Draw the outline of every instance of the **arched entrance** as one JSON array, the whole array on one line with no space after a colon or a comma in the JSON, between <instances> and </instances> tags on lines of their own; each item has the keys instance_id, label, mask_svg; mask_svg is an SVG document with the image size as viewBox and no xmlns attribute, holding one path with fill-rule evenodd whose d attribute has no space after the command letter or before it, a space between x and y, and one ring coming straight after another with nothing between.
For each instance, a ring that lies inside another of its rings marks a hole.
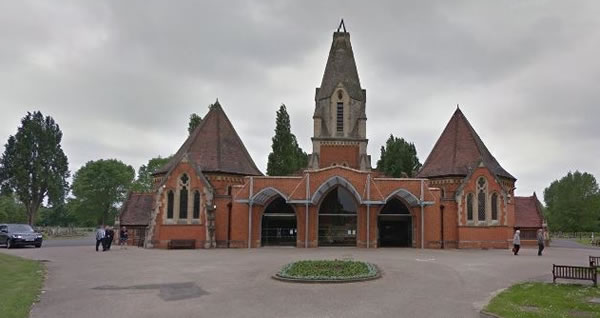
<instances>
[{"instance_id":1,"label":"arched entrance","mask_svg":"<svg viewBox=\"0 0 600 318\"><path fill-rule=\"evenodd\" d=\"M380 247L412 247L412 217L408 208L402 201L396 198L392 198L385 204L380 213L378 219L379 238L378 238Z\"/></svg>"},{"instance_id":2,"label":"arched entrance","mask_svg":"<svg viewBox=\"0 0 600 318\"><path fill-rule=\"evenodd\" d=\"M356 246L357 218L357 205L351 193L343 187L337 186L326 195L321 204L319 209L318 246Z\"/></svg>"},{"instance_id":3,"label":"arched entrance","mask_svg":"<svg viewBox=\"0 0 600 318\"><path fill-rule=\"evenodd\" d=\"M262 216L261 239L261 246L296 246L296 238L297 234L296 217L295 213L292 207L288 204L284 198L278 196L267 205Z\"/></svg>"}]
</instances>

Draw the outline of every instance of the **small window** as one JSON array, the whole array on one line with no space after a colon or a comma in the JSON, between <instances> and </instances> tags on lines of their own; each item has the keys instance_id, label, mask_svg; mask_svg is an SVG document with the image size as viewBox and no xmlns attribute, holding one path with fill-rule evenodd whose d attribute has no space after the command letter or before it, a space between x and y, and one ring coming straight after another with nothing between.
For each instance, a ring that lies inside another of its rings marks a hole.
<instances>
[{"instance_id":1,"label":"small window","mask_svg":"<svg viewBox=\"0 0 600 318\"><path fill-rule=\"evenodd\" d=\"M344 107L343 103L339 102L338 104L337 102L337 132L343 132L343 126L344 116L343 111L344 113Z\"/></svg>"},{"instance_id":2,"label":"small window","mask_svg":"<svg viewBox=\"0 0 600 318\"><path fill-rule=\"evenodd\" d=\"M180 193L180 198L179 217L181 219L185 219L187 218L188 198L188 191L186 187L185 186L181 188Z\"/></svg>"},{"instance_id":3,"label":"small window","mask_svg":"<svg viewBox=\"0 0 600 318\"><path fill-rule=\"evenodd\" d=\"M471 193L470 192L467 196L467 220L469 221L473 221L473 194Z\"/></svg>"},{"instance_id":4,"label":"small window","mask_svg":"<svg viewBox=\"0 0 600 318\"><path fill-rule=\"evenodd\" d=\"M195 191L194 196L193 215L194 220L195 219L199 219L200 215L200 193L197 191Z\"/></svg>"},{"instance_id":5,"label":"small window","mask_svg":"<svg viewBox=\"0 0 600 318\"><path fill-rule=\"evenodd\" d=\"M497 221L498 219L498 195L499 194L495 193L492 195L491 202L491 216L492 220Z\"/></svg>"},{"instance_id":6,"label":"small window","mask_svg":"<svg viewBox=\"0 0 600 318\"><path fill-rule=\"evenodd\" d=\"M169 191L168 194L167 213L167 217L168 219L172 219L173 218L174 204L174 195L173 191Z\"/></svg>"}]
</instances>

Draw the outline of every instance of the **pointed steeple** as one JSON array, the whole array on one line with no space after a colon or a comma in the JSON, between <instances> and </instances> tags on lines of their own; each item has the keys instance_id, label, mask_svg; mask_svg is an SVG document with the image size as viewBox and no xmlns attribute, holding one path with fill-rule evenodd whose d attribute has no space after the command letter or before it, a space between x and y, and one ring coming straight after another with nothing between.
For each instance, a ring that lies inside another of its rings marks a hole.
<instances>
[{"instance_id":1,"label":"pointed steeple","mask_svg":"<svg viewBox=\"0 0 600 318\"><path fill-rule=\"evenodd\" d=\"M333 35L333 39L321 85L317 90L316 101L330 97L333 93L339 83L343 84L351 98L361 101L365 101L365 97L361 87L354 56L350 39L350 33L347 33L343 18L337 30Z\"/></svg>"},{"instance_id":2,"label":"pointed steeple","mask_svg":"<svg viewBox=\"0 0 600 318\"><path fill-rule=\"evenodd\" d=\"M417 176L425 178L452 176L465 176L480 163L482 163L495 174L498 176L516 180L510 173L503 169L487 148L457 105L457 108L432 150L422 167Z\"/></svg>"},{"instance_id":3,"label":"pointed steeple","mask_svg":"<svg viewBox=\"0 0 600 318\"><path fill-rule=\"evenodd\" d=\"M192 161L204 172L214 172L229 173L243 175L262 175L252 159L228 118L218 100L214 104L210 106L210 110L176 153L168 163L155 172L155 174L161 174L166 173L177 164L185 157Z\"/></svg>"}]
</instances>

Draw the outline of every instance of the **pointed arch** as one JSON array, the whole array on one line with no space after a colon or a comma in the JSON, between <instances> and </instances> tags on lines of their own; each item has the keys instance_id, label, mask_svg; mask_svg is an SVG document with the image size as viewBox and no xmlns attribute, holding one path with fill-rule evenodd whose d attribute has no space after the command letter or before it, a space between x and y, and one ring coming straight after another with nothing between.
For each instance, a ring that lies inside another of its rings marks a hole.
<instances>
[{"instance_id":1,"label":"pointed arch","mask_svg":"<svg viewBox=\"0 0 600 318\"><path fill-rule=\"evenodd\" d=\"M397 197L401 199L405 202L411 207L419 206L420 204L420 200L413 194L409 191L405 189L401 188L394 190L391 194L389 194L385 200L385 202L387 202L394 197Z\"/></svg>"},{"instance_id":2,"label":"pointed arch","mask_svg":"<svg viewBox=\"0 0 600 318\"><path fill-rule=\"evenodd\" d=\"M280 196L287 201L288 200L287 196L277 189L273 187L268 187L261 190L254 195L251 199L254 204L264 205L270 201L273 197L278 195Z\"/></svg>"},{"instance_id":3,"label":"pointed arch","mask_svg":"<svg viewBox=\"0 0 600 318\"><path fill-rule=\"evenodd\" d=\"M342 186L352 194L355 198L359 205L362 201L361 196L354 186L346 179L340 176L333 176L320 185L314 193L313 193L311 202L314 204L320 202L324 195L325 195L332 189L337 186Z\"/></svg>"}]
</instances>

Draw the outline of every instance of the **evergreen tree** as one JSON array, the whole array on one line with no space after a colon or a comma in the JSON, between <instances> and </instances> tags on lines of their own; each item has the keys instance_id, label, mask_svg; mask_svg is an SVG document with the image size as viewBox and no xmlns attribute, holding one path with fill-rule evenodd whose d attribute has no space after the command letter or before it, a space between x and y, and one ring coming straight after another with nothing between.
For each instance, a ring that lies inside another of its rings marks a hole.
<instances>
[{"instance_id":1,"label":"evergreen tree","mask_svg":"<svg viewBox=\"0 0 600 318\"><path fill-rule=\"evenodd\" d=\"M276 123L275 134L272 140L272 152L268 155L267 175L272 176L284 176L292 174L302 169L307 167L308 161L308 155L299 147L295 135L291 133L290 120L285 105L282 104L276 114Z\"/></svg>"},{"instance_id":2,"label":"evergreen tree","mask_svg":"<svg viewBox=\"0 0 600 318\"><path fill-rule=\"evenodd\" d=\"M545 212L548 222L553 230L574 232L577 231L596 231L600 230L599 222L600 214L600 192L598 184L594 176L588 173L577 171L573 173L569 172L566 176L558 180L553 181L549 187L544 190L544 199L546 206Z\"/></svg>"},{"instance_id":3,"label":"evergreen tree","mask_svg":"<svg viewBox=\"0 0 600 318\"><path fill-rule=\"evenodd\" d=\"M189 120L188 129L188 133L191 134L196 127L201 123L202 119L198 114L194 113L193 112L190 116Z\"/></svg>"},{"instance_id":4,"label":"evergreen tree","mask_svg":"<svg viewBox=\"0 0 600 318\"><path fill-rule=\"evenodd\" d=\"M13 193L24 205L28 223L33 225L37 212L46 198L51 205L59 205L63 203L65 195L68 190L68 184L66 180L69 176L68 163L67 158L61 147L62 132L57 124L51 116L44 117L41 112L37 111L33 113L29 113L21 120L21 125L14 136L10 136L5 147L5 151L0 159L0 185L4 194Z\"/></svg>"},{"instance_id":5,"label":"evergreen tree","mask_svg":"<svg viewBox=\"0 0 600 318\"><path fill-rule=\"evenodd\" d=\"M386 145L381 147L381 153L380 158L377 163L377 170L382 172L391 177L413 177L422 166L418 159L414 143L410 143L401 138L397 138L391 135L386 142Z\"/></svg>"}]
</instances>

